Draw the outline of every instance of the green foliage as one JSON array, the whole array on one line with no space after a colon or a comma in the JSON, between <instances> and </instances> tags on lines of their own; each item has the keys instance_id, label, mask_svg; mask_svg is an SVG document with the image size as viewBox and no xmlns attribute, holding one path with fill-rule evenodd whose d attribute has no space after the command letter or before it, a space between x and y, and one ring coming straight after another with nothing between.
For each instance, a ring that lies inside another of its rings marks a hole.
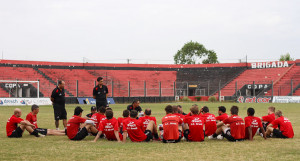
<instances>
[{"instance_id":1,"label":"green foliage","mask_svg":"<svg viewBox=\"0 0 300 161\"><path fill-rule=\"evenodd\" d=\"M208 57L201 62L204 64L211 64L218 63L218 58L216 53L212 50L207 50L201 43L191 41L187 43L179 50L177 52L174 56L174 63L177 64L197 64L201 63L198 61L203 57Z\"/></svg>"},{"instance_id":2,"label":"green foliage","mask_svg":"<svg viewBox=\"0 0 300 161\"><path fill-rule=\"evenodd\" d=\"M215 96L210 96L208 100L210 102L216 102L217 100Z\"/></svg>"},{"instance_id":3,"label":"green foliage","mask_svg":"<svg viewBox=\"0 0 300 161\"><path fill-rule=\"evenodd\" d=\"M194 98L198 101L202 100L201 99L201 97L199 96Z\"/></svg>"},{"instance_id":4,"label":"green foliage","mask_svg":"<svg viewBox=\"0 0 300 161\"><path fill-rule=\"evenodd\" d=\"M289 53L283 55L281 55L279 61L292 61L295 59L291 58L291 57Z\"/></svg>"},{"instance_id":5,"label":"green foliage","mask_svg":"<svg viewBox=\"0 0 300 161\"><path fill-rule=\"evenodd\" d=\"M187 102L191 102L191 99L188 97L186 96L182 98L181 101Z\"/></svg>"}]
</instances>

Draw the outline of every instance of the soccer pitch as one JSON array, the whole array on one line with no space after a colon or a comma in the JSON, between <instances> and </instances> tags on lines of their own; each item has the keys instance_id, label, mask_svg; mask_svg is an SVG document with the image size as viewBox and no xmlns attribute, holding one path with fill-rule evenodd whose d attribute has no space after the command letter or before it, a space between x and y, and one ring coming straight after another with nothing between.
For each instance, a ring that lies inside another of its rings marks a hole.
<instances>
[{"instance_id":1,"label":"soccer pitch","mask_svg":"<svg viewBox=\"0 0 300 161\"><path fill-rule=\"evenodd\" d=\"M160 142L140 143L132 143L129 139L126 144L108 141L101 139L94 143L90 142L95 138L92 136L88 136L82 141L71 141L65 136L47 136L43 138L38 138L31 136L25 131L22 138L7 138L5 129L8 118L13 115L13 111L16 106L13 107L1 106L0 121L0 140L1 144L0 151L0 160L94 160L300 160L300 104L260 104L256 103L250 104L224 103L197 103L200 107L205 105L209 107L211 113L217 115L217 106L224 105L227 109L226 113L230 114L229 110L232 105L237 105L239 108L239 115L243 117L247 115L246 111L248 107L253 107L256 111L255 116L259 116L267 115L267 108L270 106L275 106L277 110L281 110L284 116L288 118L292 123L295 135L293 139L275 139L273 138L265 140L261 137L256 135L252 141L237 142L233 143L226 140L209 140L206 138L204 142L196 143L183 141L176 144L164 144ZM55 129L54 122L53 106L40 106L40 111L38 115L38 124L40 128ZM140 104L143 109L148 108L152 108L152 115L156 117L159 125L161 122L161 118L165 115L164 108L169 103L151 104ZM127 106L127 104L110 105L114 112L114 117L121 117L123 111ZM22 112L22 117L24 120L26 116L30 111L30 106L21 106ZM74 108L79 105L66 105L69 119L73 114ZM184 112L188 113L190 106L195 103L175 103L182 105ZM91 105L80 105L84 110L83 115L90 113L90 109ZM64 128L61 121L60 123L60 129Z\"/></svg>"}]
</instances>

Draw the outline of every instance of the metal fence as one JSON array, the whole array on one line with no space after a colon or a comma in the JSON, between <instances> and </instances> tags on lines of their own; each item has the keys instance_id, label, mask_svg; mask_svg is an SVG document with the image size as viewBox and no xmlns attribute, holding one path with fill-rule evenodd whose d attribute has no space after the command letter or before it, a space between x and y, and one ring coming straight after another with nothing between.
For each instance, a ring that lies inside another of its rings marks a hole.
<instances>
[{"instance_id":1,"label":"metal fence","mask_svg":"<svg viewBox=\"0 0 300 161\"><path fill-rule=\"evenodd\" d=\"M223 82L222 81L216 82L209 81L207 82L195 81L189 82L149 80L145 81L134 80L130 81L122 81L104 80L104 84L108 87L109 91L108 96L111 97L164 97L187 96L228 96L232 97L245 96L292 96L296 94L299 95L296 91L300 89L300 80L289 80L274 82L270 80L258 81L247 81ZM52 91L55 87L54 83L50 84L47 82L40 81L39 83L32 83L30 90L31 90L30 95L25 95L18 91L23 89L16 84L22 84L22 82L16 82L12 81L10 82L2 82L0 85L0 97L36 97L37 95L32 94L34 90L38 91L39 88L41 98L42 97L50 97ZM97 82L93 80L77 81L79 80L65 80L66 97L92 97L93 88L97 85Z\"/></svg>"}]
</instances>

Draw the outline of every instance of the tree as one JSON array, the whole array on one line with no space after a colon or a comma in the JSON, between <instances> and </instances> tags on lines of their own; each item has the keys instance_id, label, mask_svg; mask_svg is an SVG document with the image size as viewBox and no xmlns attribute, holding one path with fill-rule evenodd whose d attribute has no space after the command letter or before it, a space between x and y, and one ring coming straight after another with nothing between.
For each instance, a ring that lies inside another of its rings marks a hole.
<instances>
[{"instance_id":1,"label":"tree","mask_svg":"<svg viewBox=\"0 0 300 161\"><path fill-rule=\"evenodd\" d=\"M285 54L280 56L279 62L280 61L292 61L295 59L291 58L291 57L289 53L287 53Z\"/></svg>"},{"instance_id":2,"label":"tree","mask_svg":"<svg viewBox=\"0 0 300 161\"><path fill-rule=\"evenodd\" d=\"M197 42L190 41L190 42L184 44L184 46L179 50L177 52L174 56L174 63L177 64L200 64L200 59L204 57L208 57L201 62L204 64L211 64L218 63L218 58L216 53L212 50L208 50L201 44Z\"/></svg>"}]
</instances>

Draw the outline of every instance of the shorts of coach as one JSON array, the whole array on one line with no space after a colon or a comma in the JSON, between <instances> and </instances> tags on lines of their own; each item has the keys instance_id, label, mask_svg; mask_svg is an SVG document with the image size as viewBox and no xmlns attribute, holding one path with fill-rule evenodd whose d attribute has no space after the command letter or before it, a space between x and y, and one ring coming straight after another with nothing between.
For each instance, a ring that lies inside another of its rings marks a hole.
<instances>
[{"instance_id":1,"label":"shorts of coach","mask_svg":"<svg viewBox=\"0 0 300 161\"><path fill-rule=\"evenodd\" d=\"M60 120L67 119L67 113L65 107L66 106L57 105L55 105L53 106L54 110L54 116L55 120Z\"/></svg>"}]
</instances>

